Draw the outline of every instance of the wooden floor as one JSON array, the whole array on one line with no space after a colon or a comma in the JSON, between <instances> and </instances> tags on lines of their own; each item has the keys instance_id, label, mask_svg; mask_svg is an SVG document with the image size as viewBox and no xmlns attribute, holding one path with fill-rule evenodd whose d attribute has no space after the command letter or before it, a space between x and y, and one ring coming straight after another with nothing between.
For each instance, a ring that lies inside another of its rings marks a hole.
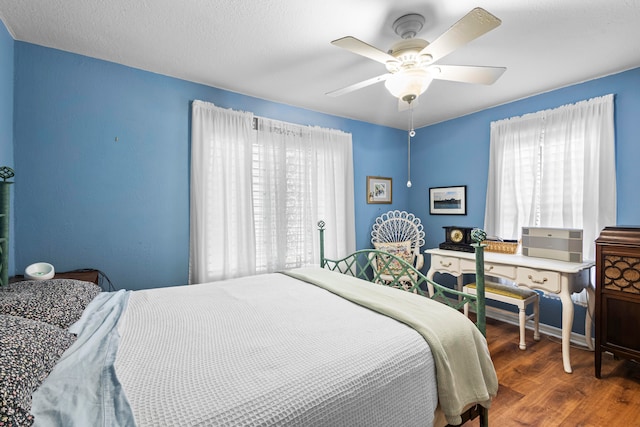
<instances>
[{"instance_id":1,"label":"wooden floor","mask_svg":"<svg viewBox=\"0 0 640 427\"><path fill-rule=\"evenodd\" d=\"M607 353L603 354L602 379L596 379L594 375L594 353L577 347L571 347L572 375L563 371L561 345L559 339L542 335L539 342L533 341L533 332L528 329L526 339L527 349L523 351L518 348L519 335L517 326L487 319L487 339L499 382L499 391L489 412L489 423L491 427L530 426L565 426L569 427L585 426L604 427L625 426L640 426L640 364L631 361L617 360ZM467 424L479 425L477 420Z\"/></svg>"}]
</instances>

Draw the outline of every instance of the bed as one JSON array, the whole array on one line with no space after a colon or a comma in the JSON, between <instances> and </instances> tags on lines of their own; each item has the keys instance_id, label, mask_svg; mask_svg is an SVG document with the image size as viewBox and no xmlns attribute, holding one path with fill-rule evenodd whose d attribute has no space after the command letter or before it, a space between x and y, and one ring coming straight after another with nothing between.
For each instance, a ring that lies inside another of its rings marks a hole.
<instances>
[{"instance_id":1,"label":"bed","mask_svg":"<svg viewBox=\"0 0 640 427\"><path fill-rule=\"evenodd\" d=\"M433 283L398 257L367 249L340 260L321 259L321 266L205 284L134 291L101 292L97 285L71 280L14 283L0 290L0 371L3 390L0 425L127 426L195 425L405 426L458 424L479 415L483 426L487 424L487 409L497 390L497 379L482 332L457 310L465 303L477 304L476 298ZM376 256L382 268L399 267L395 281L372 285L381 272L371 269L371 258Z\"/></svg>"}]
</instances>

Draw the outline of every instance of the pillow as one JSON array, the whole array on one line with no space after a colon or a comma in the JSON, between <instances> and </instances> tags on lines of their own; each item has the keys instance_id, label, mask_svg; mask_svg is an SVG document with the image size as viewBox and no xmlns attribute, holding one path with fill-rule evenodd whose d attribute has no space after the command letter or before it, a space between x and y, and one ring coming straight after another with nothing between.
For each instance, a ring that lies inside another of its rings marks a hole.
<instances>
[{"instance_id":1,"label":"pillow","mask_svg":"<svg viewBox=\"0 0 640 427\"><path fill-rule=\"evenodd\" d=\"M64 352L76 339L74 335L60 328L46 323L14 316L0 314L0 389L3 393L0 397L0 425L27 426L33 424L33 417L30 413L32 393L37 389L48 375Z\"/></svg>"},{"instance_id":2,"label":"pillow","mask_svg":"<svg viewBox=\"0 0 640 427\"><path fill-rule=\"evenodd\" d=\"M101 288L94 283L70 279L52 279L50 280L16 282L0 288L0 314L6 314L46 322L64 329L77 321L88 304L101 292Z\"/></svg>"},{"instance_id":3,"label":"pillow","mask_svg":"<svg viewBox=\"0 0 640 427\"><path fill-rule=\"evenodd\" d=\"M413 265L414 255L411 246L411 241L407 241L403 242L374 242L375 249L392 254L402 259L411 265ZM394 259L391 260L388 267L384 267L391 257L380 255L378 255L376 265L379 272L383 274L397 274L402 272L402 267L398 261Z\"/></svg>"}]
</instances>

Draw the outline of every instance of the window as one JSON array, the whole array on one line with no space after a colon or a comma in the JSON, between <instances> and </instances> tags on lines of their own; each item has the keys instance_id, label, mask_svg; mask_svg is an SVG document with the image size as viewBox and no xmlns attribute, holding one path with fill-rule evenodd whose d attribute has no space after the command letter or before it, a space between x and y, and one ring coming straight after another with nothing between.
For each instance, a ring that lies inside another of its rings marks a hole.
<instances>
[{"instance_id":1,"label":"window","mask_svg":"<svg viewBox=\"0 0 640 427\"><path fill-rule=\"evenodd\" d=\"M327 223L326 246L327 256L343 256L355 249L355 228L353 186L353 168L351 135L340 131L298 125L262 118L254 118L251 114L222 109L200 101L194 101L192 116L191 264L190 269L190 283L197 283L258 273L271 272L320 262L317 223L320 218ZM240 117L229 124L229 118Z\"/></svg>"},{"instance_id":2,"label":"window","mask_svg":"<svg viewBox=\"0 0 640 427\"><path fill-rule=\"evenodd\" d=\"M490 160L485 217L485 229L489 235L507 239L520 239L522 226L535 226L583 229L583 258L595 259L595 240L604 227L616 223L616 210L615 146L613 114L613 94L570 105L491 123Z\"/></svg>"}]
</instances>

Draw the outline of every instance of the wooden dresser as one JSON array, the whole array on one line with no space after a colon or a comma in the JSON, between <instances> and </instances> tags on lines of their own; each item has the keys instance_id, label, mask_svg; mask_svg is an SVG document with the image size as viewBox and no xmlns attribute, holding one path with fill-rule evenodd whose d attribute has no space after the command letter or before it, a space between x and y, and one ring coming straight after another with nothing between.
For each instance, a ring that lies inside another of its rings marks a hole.
<instances>
[{"instance_id":1,"label":"wooden dresser","mask_svg":"<svg viewBox=\"0 0 640 427\"><path fill-rule=\"evenodd\" d=\"M635 227L606 227L596 241L596 283L595 330L595 374L596 378L601 378L601 357L603 351L608 351L618 357L640 361L640 226Z\"/></svg>"}]
</instances>

